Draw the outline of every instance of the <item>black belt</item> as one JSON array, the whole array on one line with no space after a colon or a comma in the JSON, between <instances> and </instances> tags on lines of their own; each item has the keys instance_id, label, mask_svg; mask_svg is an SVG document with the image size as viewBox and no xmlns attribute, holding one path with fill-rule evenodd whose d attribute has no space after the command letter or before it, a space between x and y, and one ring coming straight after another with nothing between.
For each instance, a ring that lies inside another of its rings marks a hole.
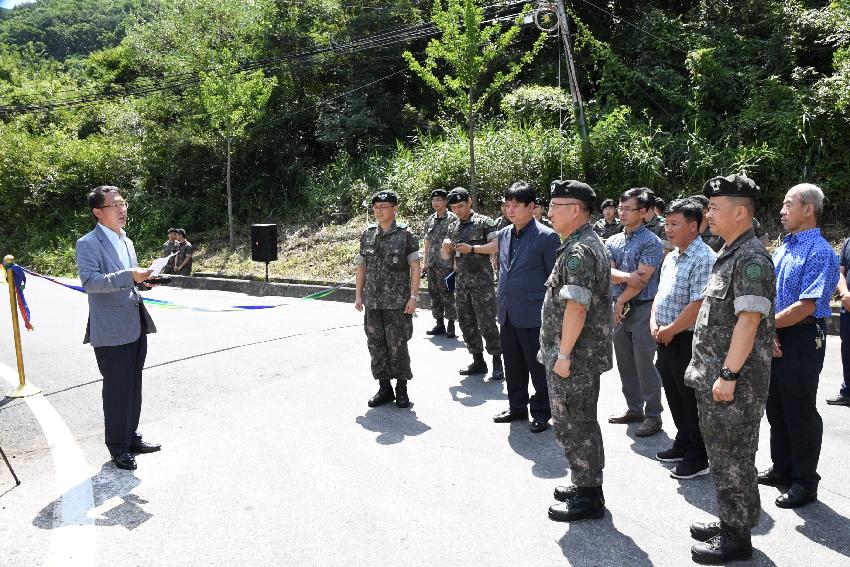
<instances>
[{"instance_id":1,"label":"black belt","mask_svg":"<svg viewBox=\"0 0 850 567\"><path fill-rule=\"evenodd\" d=\"M642 305L647 303L651 303L655 299L635 300L633 299L626 303L633 307L635 306Z\"/></svg>"}]
</instances>

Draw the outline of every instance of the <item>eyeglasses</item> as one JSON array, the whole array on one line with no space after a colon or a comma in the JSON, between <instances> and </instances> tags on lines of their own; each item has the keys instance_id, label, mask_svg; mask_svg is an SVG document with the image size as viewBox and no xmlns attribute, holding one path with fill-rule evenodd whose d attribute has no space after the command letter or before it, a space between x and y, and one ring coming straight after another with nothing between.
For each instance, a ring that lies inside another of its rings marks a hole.
<instances>
[{"instance_id":1,"label":"eyeglasses","mask_svg":"<svg viewBox=\"0 0 850 567\"><path fill-rule=\"evenodd\" d=\"M129 205L130 204L126 201L122 201L120 202L116 202L112 204L99 207L97 208L104 209L116 208L121 209L128 209Z\"/></svg>"},{"instance_id":2,"label":"eyeglasses","mask_svg":"<svg viewBox=\"0 0 850 567\"><path fill-rule=\"evenodd\" d=\"M391 208L395 207L395 205L389 204L373 204L372 206L373 210L382 210Z\"/></svg>"}]
</instances>

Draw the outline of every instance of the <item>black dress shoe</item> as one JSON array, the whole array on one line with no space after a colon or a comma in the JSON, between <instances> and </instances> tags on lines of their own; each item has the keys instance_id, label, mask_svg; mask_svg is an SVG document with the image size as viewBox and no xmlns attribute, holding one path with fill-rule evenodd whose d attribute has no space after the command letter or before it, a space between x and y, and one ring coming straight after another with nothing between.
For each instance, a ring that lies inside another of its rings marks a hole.
<instances>
[{"instance_id":1,"label":"black dress shoe","mask_svg":"<svg viewBox=\"0 0 850 567\"><path fill-rule=\"evenodd\" d=\"M539 433L544 431L549 428L549 422L546 420L540 420L534 419L531 423L529 427L530 431L534 433Z\"/></svg>"},{"instance_id":2,"label":"black dress shoe","mask_svg":"<svg viewBox=\"0 0 850 567\"><path fill-rule=\"evenodd\" d=\"M798 508L817 499L817 491L808 489L799 484L793 484L788 491L778 497L775 502L777 507L787 509Z\"/></svg>"},{"instance_id":3,"label":"black dress shoe","mask_svg":"<svg viewBox=\"0 0 850 567\"><path fill-rule=\"evenodd\" d=\"M719 521L715 521L713 522L696 522L690 525L690 534L693 539L702 542L706 542L721 533L721 525Z\"/></svg>"},{"instance_id":4,"label":"black dress shoe","mask_svg":"<svg viewBox=\"0 0 850 567\"><path fill-rule=\"evenodd\" d=\"M129 451L130 453L139 454L144 454L156 452L161 450L161 445L157 444L148 443L142 440L140 440L135 442L130 446Z\"/></svg>"},{"instance_id":5,"label":"black dress shoe","mask_svg":"<svg viewBox=\"0 0 850 567\"><path fill-rule=\"evenodd\" d=\"M770 486L788 486L792 484L790 477L782 475L775 471L773 467L772 467L758 474L757 480L758 484Z\"/></svg>"},{"instance_id":6,"label":"black dress shoe","mask_svg":"<svg viewBox=\"0 0 850 567\"><path fill-rule=\"evenodd\" d=\"M112 461L118 469L127 470L137 470L137 465L135 459L133 455L129 453L122 453L121 455L112 455Z\"/></svg>"},{"instance_id":7,"label":"black dress shoe","mask_svg":"<svg viewBox=\"0 0 850 567\"><path fill-rule=\"evenodd\" d=\"M601 487L577 487L575 496L568 499L565 503L561 503L550 506L548 516L552 521L569 522L587 519L601 519L604 515L604 500L601 495Z\"/></svg>"},{"instance_id":8,"label":"black dress shoe","mask_svg":"<svg viewBox=\"0 0 850 567\"><path fill-rule=\"evenodd\" d=\"M528 415L527 411L521 410L507 410L500 413L493 417L493 421L496 423L508 423L516 420L523 419L527 419Z\"/></svg>"},{"instance_id":9,"label":"black dress shoe","mask_svg":"<svg viewBox=\"0 0 850 567\"><path fill-rule=\"evenodd\" d=\"M752 555L752 547L750 535L734 535L724 530L718 535L705 542L694 545L691 550L693 560L698 563L708 565L722 565L734 560L750 559Z\"/></svg>"}]
</instances>

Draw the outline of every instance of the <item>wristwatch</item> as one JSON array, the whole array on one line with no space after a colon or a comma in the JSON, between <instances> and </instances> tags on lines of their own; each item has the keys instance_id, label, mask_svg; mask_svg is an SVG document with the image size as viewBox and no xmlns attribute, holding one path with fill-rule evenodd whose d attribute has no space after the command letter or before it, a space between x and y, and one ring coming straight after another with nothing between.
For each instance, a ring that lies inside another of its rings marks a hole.
<instances>
[{"instance_id":1,"label":"wristwatch","mask_svg":"<svg viewBox=\"0 0 850 567\"><path fill-rule=\"evenodd\" d=\"M729 381L735 381L739 378L739 373L733 372L727 367L723 367L720 371L719 376L722 380Z\"/></svg>"}]
</instances>

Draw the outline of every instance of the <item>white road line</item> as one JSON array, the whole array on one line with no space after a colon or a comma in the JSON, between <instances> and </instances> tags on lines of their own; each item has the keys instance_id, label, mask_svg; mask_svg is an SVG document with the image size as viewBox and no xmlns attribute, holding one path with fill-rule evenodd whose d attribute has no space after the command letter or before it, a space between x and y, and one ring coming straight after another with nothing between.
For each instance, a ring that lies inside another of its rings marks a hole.
<instances>
[{"instance_id":1,"label":"white road line","mask_svg":"<svg viewBox=\"0 0 850 567\"><path fill-rule=\"evenodd\" d=\"M95 520L87 515L94 508L93 491L90 475L91 471L79 446L65 423L50 403L42 394L23 398L41 426L50 448L55 471L55 497L61 497L61 512L59 524L53 528L45 563L45 567L89 567L95 565ZM0 363L0 376L14 387L18 385L17 371Z\"/></svg>"}]
</instances>

